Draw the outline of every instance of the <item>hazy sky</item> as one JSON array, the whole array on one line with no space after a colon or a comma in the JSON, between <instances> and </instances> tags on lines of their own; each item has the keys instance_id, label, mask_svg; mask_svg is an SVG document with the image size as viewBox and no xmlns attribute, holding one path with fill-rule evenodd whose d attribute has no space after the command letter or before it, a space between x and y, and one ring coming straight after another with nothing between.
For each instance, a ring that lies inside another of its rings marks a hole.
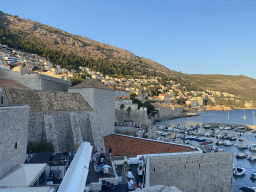
<instances>
[{"instance_id":1,"label":"hazy sky","mask_svg":"<svg viewBox=\"0 0 256 192\"><path fill-rule=\"evenodd\" d=\"M151 59L173 70L191 74L212 74L245 75L256 79L256 0L141 0L75 0L71 1L59 0L1 0L0 10L7 13L53 26L59 28L68 32L80 35L130 51L139 56Z\"/></svg>"}]
</instances>

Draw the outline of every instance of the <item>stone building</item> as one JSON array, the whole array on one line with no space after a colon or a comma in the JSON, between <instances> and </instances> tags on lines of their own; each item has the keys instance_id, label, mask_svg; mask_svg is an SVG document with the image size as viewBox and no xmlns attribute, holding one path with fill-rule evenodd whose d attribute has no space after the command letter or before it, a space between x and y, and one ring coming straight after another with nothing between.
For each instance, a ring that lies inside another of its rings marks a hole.
<instances>
[{"instance_id":1,"label":"stone building","mask_svg":"<svg viewBox=\"0 0 256 192\"><path fill-rule=\"evenodd\" d=\"M31 89L38 90L58 91L62 91L66 92L68 91L68 87L70 87L71 83L72 82L68 81L48 76L36 73L33 72L25 69L21 66L17 66L19 67L15 67L12 71L0 68L0 79L7 79L14 80L19 83L26 86Z\"/></svg>"},{"instance_id":2,"label":"stone building","mask_svg":"<svg viewBox=\"0 0 256 192\"><path fill-rule=\"evenodd\" d=\"M56 152L62 152L72 150L72 148L80 144L84 141L88 141L97 149L104 148L102 129L98 115L84 99L80 94L72 93L33 90L24 88L9 88L1 86L0 95L3 100L2 106L12 106L27 105L30 107L29 114L28 141L39 142L43 139L45 139L52 142Z\"/></svg>"},{"instance_id":3,"label":"stone building","mask_svg":"<svg viewBox=\"0 0 256 192\"><path fill-rule=\"evenodd\" d=\"M29 111L29 106L18 106L4 107L0 106L0 163L1 161L0 170L0 178L7 173L17 165L22 163L26 160L27 140L28 131Z\"/></svg>"},{"instance_id":4,"label":"stone building","mask_svg":"<svg viewBox=\"0 0 256 192\"><path fill-rule=\"evenodd\" d=\"M115 109L120 109L120 105L122 104L124 105L124 109L122 110L126 110L130 107L132 111L135 110L139 109L138 108L138 104L137 103L133 103L131 99L125 99L118 97L120 98L116 98L115 103Z\"/></svg>"},{"instance_id":5,"label":"stone building","mask_svg":"<svg viewBox=\"0 0 256 192\"><path fill-rule=\"evenodd\" d=\"M102 126L103 136L113 133L114 133L115 117L115 90L114 90L103 84L99 81L92 78L88 78L81 83L72 87L70 87L68 91L71 93L80 93L83 97L96 112L99 118L99 122Z\"/></svg>"}]
</instances>

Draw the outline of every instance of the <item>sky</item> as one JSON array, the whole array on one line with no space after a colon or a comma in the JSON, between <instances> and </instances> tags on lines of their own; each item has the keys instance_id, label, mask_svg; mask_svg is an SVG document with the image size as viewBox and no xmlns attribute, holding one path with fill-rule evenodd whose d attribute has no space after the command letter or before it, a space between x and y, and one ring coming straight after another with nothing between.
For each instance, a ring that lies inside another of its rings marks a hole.
<instances>
[{"instance_id":1,"label":"sky","mask_svg":"<svg viewBox=\"0 0 256 192\"><path fill-rule=\"evenodd\" d=\"M105 43L128 50L138 56L153 60L173 70L189 74L210 74L243 75L256 79L256 0L71 0L1 0L0 10L6 13L35 21L55 27L71 33L87 37L97 41Z\"/></svg>"}]
</instances>

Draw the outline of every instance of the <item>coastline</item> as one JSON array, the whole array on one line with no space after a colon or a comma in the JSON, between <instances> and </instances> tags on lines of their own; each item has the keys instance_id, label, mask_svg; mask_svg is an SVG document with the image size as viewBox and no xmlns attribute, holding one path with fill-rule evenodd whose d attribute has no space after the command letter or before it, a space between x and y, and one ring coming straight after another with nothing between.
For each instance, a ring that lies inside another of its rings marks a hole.
<instances>
[{"instance_id":1,"label":"coastline","mask_svg":"<svg viewBox=\"0 0 256 192\"><path fill-rule=\"evenodd\" d=\"M170 120L178 118L187 117L198 116L201 114L194 113L190 113L184 112L179 116L172 117L166 118L159 118L154 120L153 124L155 124L157 122L161 122L166 120Z\"/></svg>"}]
</instances>

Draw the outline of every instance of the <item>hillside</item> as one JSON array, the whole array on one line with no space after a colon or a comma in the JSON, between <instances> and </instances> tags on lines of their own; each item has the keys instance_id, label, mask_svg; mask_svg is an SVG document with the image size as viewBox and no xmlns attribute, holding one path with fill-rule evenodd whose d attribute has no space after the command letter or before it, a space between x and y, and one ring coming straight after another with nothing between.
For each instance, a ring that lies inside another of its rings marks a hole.
<instances>
[{"instance_id":1,"label":"hillside","mask_svg":"<svg viewBox=\"0 0 256 192\"><path fill-rule=\"evenodd\" d=\"M186 81L186 82L190 82L191 87L198 88L196 89L201 90L220 91L229 93L239 97L239 99L249 101L256 101L256 79L241 75L237 76L231 75L218 75L214 74L210 75L194 74L181 74L182 78L187 80Z\"/></svg>"},{"instance_id":2,"label":"hillside","mask_svg":"<svg viewBox=\"0 0 256 192\"><path fill-rule=\"evenodd\" d=\"M186 87L186 90L210 90L227 92L233 94L241 100L256 101L256 80L245 76L215 75L202 75L192 74L194 75L185 74L171 70L160 64L147 58L139 57L129 51L96 41L82 36L71 34L59 29L33 21L4 13L0 11L0 43L5 44L11 47L23 50L27 52L34 53L45 57L52 62L68 69L78 69L79 66L85 66L101 72L105 75L107 74L115 77L137 77L141 75L167 77L163 80L174 80Z\"/></svg>"},{"instance_id":3,"label":"hillside","mask_svg":"<svg viewBox=\"0 0 256 192\"><path fill-rule=\"evenodd\" d=\"M14 16L0 12L0 25L2 29L7 30L7 32L13 35L16 39L20 38L34 44L40 45L42 50L45 46L50 49L54 49L66 53L73 54L78 57L96 60L106 61L117 64L121 65L132 64L138 68L149 69L154 69L162 71L168 74L175 74L177 73L165 67L164 66L149 59L137 56L130 52L124 49L119 48L106 44L84 37L77 35L71 34L59 29L30 20L21 18L17 16ZM61 65L67 66L67 64L64 60L64 63L58 63ZM14 41L14 46L18 46L17 45ZM51 60L50 56L48 59ZM130 70L135 70L131 68Z\"/></svg>"}]
</instances>

